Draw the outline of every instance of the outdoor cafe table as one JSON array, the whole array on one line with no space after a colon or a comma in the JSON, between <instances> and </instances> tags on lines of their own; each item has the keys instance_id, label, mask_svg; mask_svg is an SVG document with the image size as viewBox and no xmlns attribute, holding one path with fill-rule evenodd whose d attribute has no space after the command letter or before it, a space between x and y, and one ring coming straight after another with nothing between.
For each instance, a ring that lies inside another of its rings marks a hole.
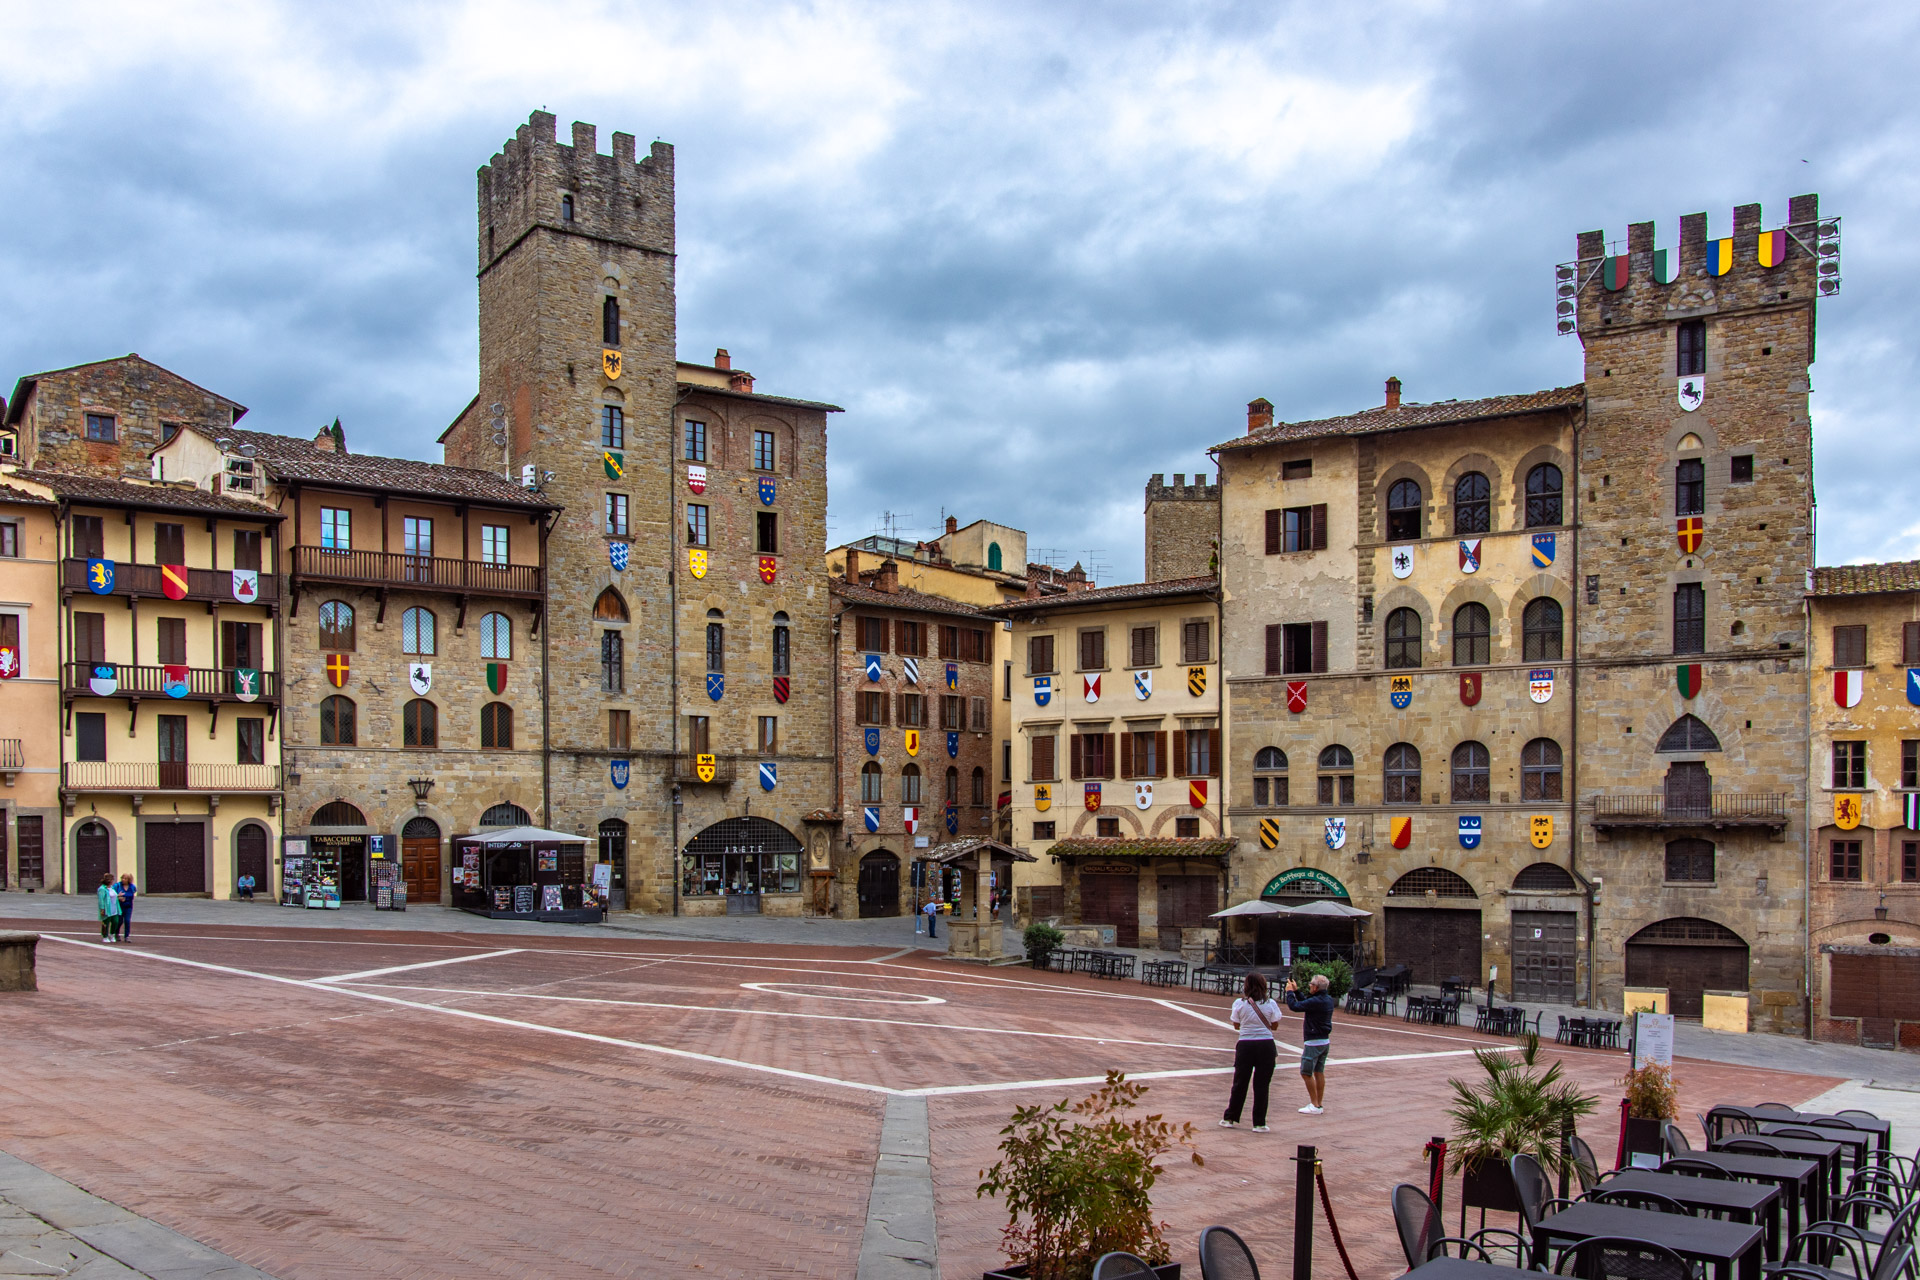
<instances>
[{"instance_id":1,"label":"outdoor cafe table","mask_svg":"<svg viewBox=\"0 0 1920 1280\"><path fill-rule=\"evenodd\" d=\"M1776 1261L1781 1257L1781 1204L1783 1197L1778 1187L1746 1182L1664 1173L1641 1169L1625 1169L1606 1179L1599 1189L1650 1192L1666 1196L1695 1211L1728 1214L1745 1223L1763 1225L1767 1234L1767 1257Z\"/></svg>"},{"instance_id":2,"label":"outdoor cafe table","mask_svg":"<svg viewBox=\"0 0 1920 1280\"><path fill-rule=\"evenodd\" d=\"M1873 1135L1880 1153L1888 1153L1891 1148L1890 1122L1882 1118L1798 1111L1790 1115L1731 1104L1718 1104L1709 1113L1709 1119L1715 1122L1715 1138L1722 1136L1715 1113L1744 1117L1760 1123L1796 1125L1808 1125L1821 1120L1841 1120L1859 1131Z\"/></svg>"},{"instance_id":3,"label":"outdoor cafe table","mask_svg":"<svg viewBox=\"0 0 1920 1280\"><path fill-rule=\"evenodd\" d=\"M1402 1280L1499 1280L1539 1280L1542 1273L1449 1256L1433 1258L1399 1279Z\"/></svg>"},{"instance_id":4,"label":"outdoor cafe table","mask_svg":"<svg viewBox=\"0 0 1920 1280\"><path fill-rule=\"evenodd\" d=\"M1819 1181L1820 1163L1814 1160L1717 1151L1700 1152L1692 1151L1679 1158L1701 1161L1719 1168L1731 1177L1750 1182L1774 1183L1784 1192L1787 1212L1787 1237L1790 1241L1799 1235L1803 1221L1803 1204L1806 1222L1818 1220L1822 1206L1824 1185Z\"/></svg>"},{"instance_id":5,"label":"outdoor cafe table","mask_svg":"<svg viewBox=\"0 0 1920 1280\"><path fill-rule=\"evenodd\" d=\"M1841 1144L1835 1141L1783 1137L1776 1135L1747 1135L1759 1138L1777 1148L1786 1156L1814 1159L1821 1162L1822 1184L1829 1195L1837 1198L1840 1191ZM1718 1150L1727 1143L1739 1141L1743 1135L1732 1135L1714 1143L1713 1149ZM1825 1217L1826 1201L1824 1196L1815 1207L1818 1216Z\"/></svg>"},{"instance_id":6,"label":"outdoor cafe table","mask_svg":"<svg viewBox=\"0 0 1920 1280\"><path fill-rule=\"evenodd\" d=\"M1870 1152L1876 1142L1874 1135L1865 1132L1813 1126L1784 1119L1776 1122L1762 1120L1760 1126L1761 1132L1756 1135L1775 1142L1794 1141L1810 1141L1806 1139L1782 1139L1777 1132L1783 1128L1792 1128L1820 1134L1820 1141L1830 1141L1842 1147L1851 1167L1856 1170L1865 1166Z\"/></svg>"},{"instance_id":7,"label":"outdoor cafe table","mask_svg":"<svg viewBox=\"0 0 1920 1280\"><path fill-rule=\"evenodd\" d=\"M1627 1237L1663 1245L1685 1258L1712 1266L1716 1280L1760 1280L1765 1232L1761 1226L1587 1201L1578 1202L1541 1220L1532 1230L1534 1267L1549 1269L1548 1249L1598 1237Z\"/></svg>"}]
</instances>

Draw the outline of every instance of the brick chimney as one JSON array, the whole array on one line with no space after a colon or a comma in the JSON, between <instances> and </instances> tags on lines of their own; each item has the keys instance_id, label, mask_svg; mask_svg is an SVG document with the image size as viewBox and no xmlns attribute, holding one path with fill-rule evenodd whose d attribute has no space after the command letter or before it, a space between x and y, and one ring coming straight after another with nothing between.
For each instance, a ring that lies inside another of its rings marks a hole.
<instances>
[{"instance_id":1,"label":"brick chimney","mask_svg":"<svg viewBox=\"0 0 1920 1280\"><path fill-rule=\"evenodd\" d=\"M846 553L845 580L849 583L858 585L860 581L859 558L859 552L852 547L848 547Z\"/></svg>"},{"instance_id":2,"label":"brick chimney","mask_svg":"<svg viewBox=\"0 0 1920 1280\"><path fill-rule=\"evenodd\" d=\"M731 371L729 386L732 391L751 394L754 388L754 378L750 373L743 371Z\"/></svg>"},{"instance_id":3,"label":"brick chimney","mask_svg":"<svg viewBox=\"0 0 1920 1280\"><path fill-rule=\"evenodd\" d=\"M330 427L323 427L317 434L313 442L315 449L327 452L336 452L336 443L332 435Z\"/></svg>"},{"instance_id":4,"label":"brick chimney","mask_svg":"<svg viewBox=\"0 0 1920 1280\"><path fill-rule=\"evenodd\" d=\"M1247 432L1251 434L1271 426L1273 421L1273 405L1264 398L1258 398L1247 405Z\"/></svg>"},{"instance_id":5,"label":"brick chimney","mask_svg":"<svg viewBox=\"0 0 1920 1280\"><path fill-rule=\"evenodd\" d=\"M731 370L731 362L728 350L724 348L718 348L715 353L712 366L721 370Z\"/></svg>"},{"instance_id":6,"label":"brick chimney","mask_svg":"<svg viewBox=\"0 0 1920 1280\"><path fill-rule=\"evenodd\" d=\"M1402 385L1401 380L1396 377L1389 377L1385 384L1385 408L1389 410L1396 410L1401 407L1401 397Z\"/></svg>"},{"instance_id":7,"label":"brick chimney","mask_svg":"<svg viewBox=\"0 0 1920 1280\"><path fill-rule=\"evenodd\" d=\"M890 558L882 562L877 574L874 585L876 590L893 595L899 591L898 570L897 563Z\"/></svg>"},{"instance_id":8,"label":"brick chimney","mask_svg":"<svg viewBox=\"0 0 1920 1280\"><path fill-rule=\"evenodd\" d=\"M1025 599L1039 599L1042 595L1040 575L1030 568L1025 591Z\"/></svg>"},{"instance_id":9,"label":"brick chimney","mask_svg":"<svg viewBox=\"0 0 1920 1280\"><path fill-rule=\"evenodd\" d=\"M950 515L946 517L945 526L945 530L947 534L954 534L957 530L957 518Z\"/></svg>"},{"instance_id":10,"label":"brick chimney","mask_svg":"<svg viewBox=\"0 0 1920 1280\"><path fill-rule=\"evenodd\" d=\"M1075 594L1086 591L1089 587L1087 576L1080 563L1076 562L1072 568L1065 573L1065 589L1068 594Z\"/></svg>"}]
</instances>

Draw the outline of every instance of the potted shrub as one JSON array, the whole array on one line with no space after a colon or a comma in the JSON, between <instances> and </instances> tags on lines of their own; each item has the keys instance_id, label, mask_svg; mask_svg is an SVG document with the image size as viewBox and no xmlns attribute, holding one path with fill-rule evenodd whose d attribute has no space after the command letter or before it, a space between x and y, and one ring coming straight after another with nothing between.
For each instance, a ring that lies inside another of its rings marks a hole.
<instances>
[{"instance_id":1,"label":"potted shrub","mask_svg":"<svg viewBox=\"0 0 1920 1280\"><path fill-rule=\"evenodd\" d=\"M1289 975L1303 994L1309 991L1311 978L1317 975L1326 975L1329 980L1329 993L1336 1002L1344 998L1353 985L1353 970L1346 960L1336 958L1325 961L1296 959Z\"/></svg>"},{"instance_id":2,"label":"potted shrub","mask_svg":"<svg viewBox=\"0 0 1920 1280\"><path fill-rule=\"evenodd\" d=\"M1625 1109L1625 1149L1629 1156L1635 1153L1664 1155L1663 1125L1677 1118L1677 1084L1667 1067L1654 1062L1627 1072L1622 1081Z\"/></svg>"},{"instance_id":3,"label":"potted shrub","mask_svg":"<svg viewBox=\"0 0 1920 1280\"><path fill-rule=\"evenodd\" d=\"M985 1280L1088 1280L1097 1257L1112 1251L1130 1252L1152 1263L1163 1280L1179 1280L1180 1264L1172 1262L1164 1224L1153 1221L1150 1193L1167 1155L1185 1147L1195 1165L1205 1164L1192 1142L1192 1124L1172 1124L1159 1115L1125 1118L1148 1089L1110 1070L1103 1085L1083 1100L1017 1108L1001 1134L1000 1161L981 1173L976 1196L1001 1195L1008 1213L1002 1244L1012 1261L1002 1270L986 1273Z\"/></svg>"},{"instance_id":4,"label":"potted shrub","mask_svg":"<svg viewBox=\"0 0 1920 1280\"><path fill-rule=\"evenodd\" d=\"M1524 1152L1537 1158L1551 1177L1557 1177L1569 1160L1562 1148L1562 1133L1571 1131L1579 1117L1593 1113L1598 1101L1562 1077L1562 1065L1557 1061L1542 1071L1539 1064L1540 1040L1533 1034L1521 1039L1518 1052L1481 1049L1473 1055L1485 1074L1480 1081L1449 1080L1456 1098L1447 1111L1454 1123L1449 1142L1449 1166L1463 1175L1462 1206L1519 1213L1520 1207L1508 1167L1509 1157Z\"/></svg>"},{"instance_id":5,"label":"potted shrub","mask_svg":"<svg viewBox=\"0 0 1920 1280\"><path fill-rule=\"evenodd\" d=\"M1065 935L1057 928L1045 922L1037 922L1026 926L1022 935L1024 951L1031 967L1035 969L1045 968L1051 953L1062 945Z\"/></svg>"}]
</instances>

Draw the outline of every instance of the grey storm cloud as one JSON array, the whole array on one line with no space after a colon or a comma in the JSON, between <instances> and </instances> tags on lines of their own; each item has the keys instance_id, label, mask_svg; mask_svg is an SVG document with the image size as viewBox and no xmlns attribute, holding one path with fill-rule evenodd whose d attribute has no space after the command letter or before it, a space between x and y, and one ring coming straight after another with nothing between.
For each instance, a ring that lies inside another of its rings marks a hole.
<instances>
[{"instance_id":1,"label":"grey storm cloud","mask_svg":"<svg viewBox=\"0 0 1920 1280\"><path fill-rule=\"evenodd\" d=\"M508 4L12 6L0 12L10 71L1 82L0 379L133 350L247 403L259 428L304 433L340 415L356 448L433 458L435 437L473 392L476 356L473 173L535 108L677 146L681 356L703 360L723 345L770 390L846 405L830 425L831 536L854 539L892 513L907 536L929 535L944 513L1006 521L1069 560L1093 555L1108 582L1141 574L1141 489L1151 472L1207 472L1206 447L1243 430L1245 402L1263 394L1290 420L1374 405L1390 373L1419 401L1530 390L1580 379L1578 341L1553 334L1550 277L1580 231L1653 218L1669 244L1682 214L1706 209L1717 235L1737 203L1761 202L1771 223L1802 190L1845 219L1845 289L1822 307L1814 401L1822 562L1920 556L1920 517L1887 478L1920 466L1920 441L1904 427L1912 368L1919 171L1909 57L1918 23L1909 6L1864 3L1827 16L1786 4L1051 5Z\"/></svg>"}]
</instances>

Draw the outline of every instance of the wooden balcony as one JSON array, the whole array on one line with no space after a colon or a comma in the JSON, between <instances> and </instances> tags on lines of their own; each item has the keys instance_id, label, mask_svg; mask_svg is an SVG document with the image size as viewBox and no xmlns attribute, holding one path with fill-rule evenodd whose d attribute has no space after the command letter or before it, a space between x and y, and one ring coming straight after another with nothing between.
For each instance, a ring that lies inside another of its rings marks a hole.
<instances>
[{"instance_id":1,"label":"wooden balcony","mask_svg":"<svg viewBox=\"0 0 1920 1280\"><path fill-rule=\"evenodd\" d=\"M186 667L187 692L177 700L166 690L166 668L158 665L100 664L69 662L63 667L63 693L67 699L84 696L106 696L137 699L149 698L199 702L246 702L236 694L236 679L234 669ZM118 685L111 694L96 695L89 685L96 665L113 667ZM260 689L255 703L277 704L279 696L277 673L261 672L259 676Z\"/></svg>"},{"instance_id":2,"label":"wooden balcony","mask_svg":"<svg viewBox=\"0 0 1920 1280\"><path fill-rule=\"evenodd\" d=\"M256 793L277 792L281 786L281 768L275 765L218 763L110 761L82 761L63 764L63 789L70 792L144 793L149 792Z\"/></svg>"},{"instance_id":3,"label":"wooden balcony","mask_svg":"<svg viewBox=\"0 0 1920 1280\"><path fill-rule=\"evenodd\" d=\"M312 546L293 547L293 587L296 591L306 584L330 584L445 592L453 594L538 599L544 595L544 576L541 567L358 550L344 551Z\"/></svg>"},{"instance_id":4,"label":"wooden balcony","mask_svg":"<svg viewBox=\"0 0 1920 1280\"><path fill-rule=\"evenodd\" d=\"M1709 796L1670 797L1662 793L1599 795L1593 798L1592 823L1596 829L1625 828L1658 829L1688 827L1784 829L1788 822L1788 793L1714 793Z\"/></svg>"},{"instance_id":5,"label":"wooden balcony","mask_svg":"<svg viewBox=\"0 0 1920 1280\"><path fill-rule=\"evenodd\" d=\"M0 782L9 787L15 784L17 774L25 768L25 757L22 739L0 739Z\"/></svg>"},{"instance_id":6,"label":"wooden balcony","mask_svg":"<svg viewBox=\"0 0 1920 1280\"><path fill-rule=\"evenodd\" d=\"M258 573L256 600L241 602L233 594L232 570L212 570L189 568L187 600L232 604L253 603L272 606L279 602L278 577L268 570ZM115 562L113 590L105 594L126 598L166 598L159 565ZM62 562L62 590L67 595L90 592L86 559L69 557Z\"/></svg>"},{"instance_id":7,"label":"wooden balcony","mask_svg":"<svg viewBox=\"0 0 1920 1280\"><path fill-rule=\"evenodd\" d=\"M716 756L713 777L709 780L702 780L698 774L695 753L675 755L671 760L671 781L685 785L704 785L729 786L737 780L737 762L728 756Z\"/></svg>"}]
</instances>

